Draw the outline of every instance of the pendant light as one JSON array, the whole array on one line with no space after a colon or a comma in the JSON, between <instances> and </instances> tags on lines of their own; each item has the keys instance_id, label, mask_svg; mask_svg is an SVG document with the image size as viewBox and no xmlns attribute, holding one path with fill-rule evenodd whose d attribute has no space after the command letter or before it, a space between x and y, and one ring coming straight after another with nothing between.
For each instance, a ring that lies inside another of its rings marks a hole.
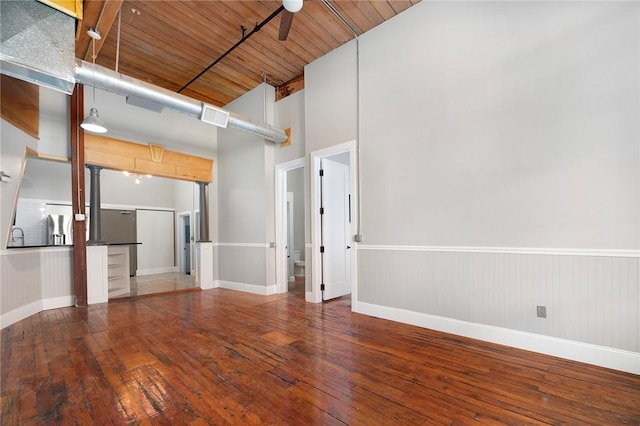
<instances>
[{"instance_id":1,"label":"pendant light","mask_svg":"<svg viewBox=\"0 0 640 426\"><path fill-rule=\"evenodd\" d=\"M105 124L99 117L97 108L95 106L95 84L93 87L93 105L90 109L89 115L83 121L80 126L85 130L94 133L106 133L107 129ZM92 39L92 46L93 54L92 56L93 62L94 65L95 63L96 56L95 51L95 42L101 38L101 36L97 29L90 28L87 32Z\"/></svg>"}]
</instances>

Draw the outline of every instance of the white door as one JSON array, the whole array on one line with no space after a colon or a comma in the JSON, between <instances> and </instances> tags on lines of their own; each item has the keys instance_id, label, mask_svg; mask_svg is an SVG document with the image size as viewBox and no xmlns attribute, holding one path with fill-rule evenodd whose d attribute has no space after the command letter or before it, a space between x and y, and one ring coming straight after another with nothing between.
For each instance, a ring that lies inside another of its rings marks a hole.
<instances>
[{"instance_id":1,"label":"white door","mask_svg":"<svg viewBox=\"0 0 640 426\"><path fill-rule=\"evenodd\" d=\"M347 251L350 247L349 198L349 167L326 158L321 160L321 207L322 213L321 220L322 240L321 244L322 260L322 283L324 283L324 300L328 300L351 293L350 258Z\"/></svg>"}]
</instances>

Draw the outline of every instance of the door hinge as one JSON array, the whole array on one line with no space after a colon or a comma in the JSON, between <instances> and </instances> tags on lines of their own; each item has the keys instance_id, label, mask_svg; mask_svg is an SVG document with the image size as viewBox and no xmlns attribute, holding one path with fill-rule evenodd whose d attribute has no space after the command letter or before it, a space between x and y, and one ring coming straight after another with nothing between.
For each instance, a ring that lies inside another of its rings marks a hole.
<instances>
[{"instance_id":1,"label":"door hinge","mask_svg":"<svg viewBox=\"0 0 640 426\"><path fill-rule=\"evenodd\" d=\"M325 289L325 285L323 282L320 287L321 291L324 291Z\"/></svg>"},{"instance_id":2,"label":"door hinge","mask_svg":"<svg viewBox=\"0 0 640 426\"><path fill-rule=\"evenodd\" d=\"M322 176L320 177L324 176L324 171L325 170L321 169L319 171L319 176Z\"/></svg>"},{"instance_id":3,"label":"door hinge","mask_svg":"<svg viewBox=\"0 0 640 426\"><path fill-rule=\"evenodd\" d=\"M320 246L320 253L324 253L325 249L325 248L324 246Z\"/></svg>"},{"instance_id":4,"label":"door hinge","mask_svg":"<svg viewBox=\"0 0 640 426\"><path fill-rule=\"evenodd\" d=\"M322 207L320 207L320 215L323 215L324 213L324 208Z\"/></svg>"}]
</instances>

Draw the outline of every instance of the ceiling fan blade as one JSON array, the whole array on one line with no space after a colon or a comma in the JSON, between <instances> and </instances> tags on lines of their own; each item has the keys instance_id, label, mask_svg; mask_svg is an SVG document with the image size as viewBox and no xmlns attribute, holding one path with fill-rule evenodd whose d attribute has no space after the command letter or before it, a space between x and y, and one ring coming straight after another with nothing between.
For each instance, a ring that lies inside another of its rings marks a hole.
<instances>
[{"instance_id":1,"label":"ceiling fan blade","mask_svg":"<svg viewBox=\"0 0 640 426\"><path fill-rule=\"evenodd\" d=\"M283 10L280 23L279 34L279 40L284 41L287 39L289 31L290 30L293 18L293 13L286 10Z\"/></svg>"}]
</instances>

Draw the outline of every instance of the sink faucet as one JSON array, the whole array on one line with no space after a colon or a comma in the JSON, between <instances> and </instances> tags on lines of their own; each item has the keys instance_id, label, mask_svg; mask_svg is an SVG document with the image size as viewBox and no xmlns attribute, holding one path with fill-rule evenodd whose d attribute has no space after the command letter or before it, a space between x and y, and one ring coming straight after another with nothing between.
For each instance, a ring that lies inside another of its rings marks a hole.
<instances>
[{"instance_id":1,"label":"sink faucet","mask_svg":"<svg viewBox=\"0 0 640 426\"><path fill-rule=\"evenodd\" d=\"M11 242L15 245L24 245L24 232L22 228L17 227L13 227L11 233ZM15 231L19 231L17 237ZM20 244L16 244L17 241L20 241Z\"/></svg>"}]
</instances>

